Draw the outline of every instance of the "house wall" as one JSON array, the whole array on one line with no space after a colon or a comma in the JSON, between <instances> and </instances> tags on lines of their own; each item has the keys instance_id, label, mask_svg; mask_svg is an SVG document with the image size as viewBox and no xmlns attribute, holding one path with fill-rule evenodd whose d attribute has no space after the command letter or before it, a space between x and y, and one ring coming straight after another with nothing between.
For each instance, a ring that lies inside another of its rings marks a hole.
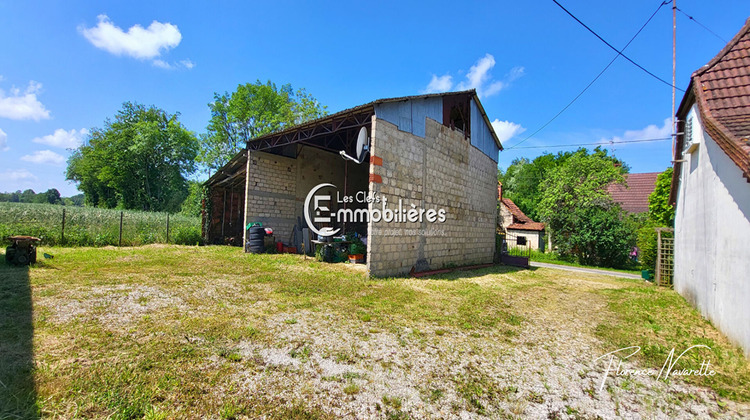
<instances>
[{"instance_id":1,"label":"house wall","mask_svg":"<svg viewBox=\"0 0 750 420\"><path fill-rule=\"evenodd\" d=\"M368 227L368 268L372 276L385 276L406 274L413 268L417 271L443 268L451 264L460 265L491 263L495 252L495 230L497 214L497 193L496 162L468 142L463 135L428 117L425 121L425 138L398 129L396 125L379 118L373 118L371 154L382 159L382 165L370 164L371 180L369 190L378 196L387 198L390 209L397 208L399 197L406 208L414 204L419 208L445 208L447 215L445 223L430 223L426 221L411 223L369 222ZM444 231L445 236L408 233L408 229ZM382 203L371 203L370 208L382 208Z\"/></svg>"},{"instance_id":2,"label":"house wall","mask_svg":"<svg viewBox=\"0 0 750 420\"><path fill-rule=\"evenodd\" d=\"M508 208L500 201L498 201L498 224L504 232L509 225L513 223L513 218L512 214Z\"/></svg>"},{"instance_id":3,"label":"house wall","mask_svg":"<svg viewBox=\"0 0 750 420\"><path fill-rule=\"evenodd\" d=\"M544 250L543 232L539 231L529 231L523 230L509 229L508 232L513 235L525 237L527 242L527 247L533 250Z\"/></svg>"},{"instance_id":4,"label":"house wall","mask_svg":"<svg viewBox=\"0 0 750 420\"><path fill-rule=\"evenodd\" d=\"M678 190L675 223L675 259L674 288L701 312L703 316L711 320L729 339L743 347L746 356L750 356L750 257L750 186L738 168L703 129L699 116L694 106L689 115L694 119L693 132L700 137L697 151L685 155Z\"/></svg>"}]
</instances>

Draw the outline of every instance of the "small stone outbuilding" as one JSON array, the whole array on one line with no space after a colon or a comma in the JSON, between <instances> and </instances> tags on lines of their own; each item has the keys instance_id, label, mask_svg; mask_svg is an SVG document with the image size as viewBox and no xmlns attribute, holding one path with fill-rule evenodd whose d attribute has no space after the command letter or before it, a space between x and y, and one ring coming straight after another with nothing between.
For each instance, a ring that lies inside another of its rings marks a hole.
<instances>
[{"instance_id":1,"label":"small stone outbuilding","mask_svg":"<svg viewBox=\"0 0 750 420\"><path fill-rule=\"evenodd\" d=\"M378 100L255 139L207 181L210 193L204 216L204 237L210 243L244 245L247 225L256 221L274 229L275 240L290 244L300 241L300 228L331 228L340 233L355 232L367 239L366 264L371 276L390 276L460 266L492 263L495 252L495 229L497 221L497 160L501 145L474 90ZM358 135L364 126L369 139L369 152L362 163L342 158L341 152L354 157ZM310 200L314 191L325 192L330 200ZM349 212L349 220L334 217Z\"/></svg>"},{"instance_id":2,"label":"small stone outbuilding","mask_svg":"<svg viewBox=\"0 0 750 420\"><path fill-rule=\"evenodd\" d=\"M498 225L501 230L513 240L508 241L515 247L521 247L544 252L545 223L535 222L524 213L511 199L501 197L498 210L499 215L498 220Z\"/></svg>"}]
</instances>

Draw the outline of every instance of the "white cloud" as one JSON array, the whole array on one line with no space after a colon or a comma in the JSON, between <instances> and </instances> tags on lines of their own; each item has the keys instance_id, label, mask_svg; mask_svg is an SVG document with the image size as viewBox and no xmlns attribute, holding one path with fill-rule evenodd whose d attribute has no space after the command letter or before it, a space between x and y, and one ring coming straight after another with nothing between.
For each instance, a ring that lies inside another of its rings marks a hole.
<instances>
[{"instance_id":1,"label":"white cloud","mask_svg":"<svg viewBox=\"0 0 750 420\"><path fill-rule=\"evenodd\" d=\"M651 124L642 129L636 130L627 130L620 136L615 136L608 138L604 138L600 139L600 143L605 144L612 142L616 143L626 141L649 139L670 138L672 133L671 118L666 118L661 127L654 124Z\"/></svg>"},{"instance_id":2,"label":"white cloud","mask_svg":"<svg viewBox=\"0 0 750 420\"><path fill-rule=\"evenodd\" d=\"M176 63L170 63L160 59L156 59L151 62L156 67L168 70L173 70L183 68L189 70L196 66L191 60L182 60Z\"/></svg>"},{"instance_id":3,"label":"white cloud","mask_svg":"<svg viewBox=\"0 0 750 420\"><path fill-rule=\"evenodd\" d=\"M452 80L452 76L447 74L442 76L438 76L433 74L430 82L427 86L421 93L436 93L449 91L453 85Z\"/></svg>"},{"instance_id":4,"label":"white cloud","mask_svg":"<svg viewBox=\"0 0 750 420\"><path fill-rule=\"evenodd\" d=\"M4 91L0 89L0 117L17 120L32 119L36 121L43 119L47 119L51 116L49 112L37 98L37 94L41 91L42 85L34 81L30 81L28 87L22 92L15 87L10 90L10 95L6 95Z\"/></svg>"},{"instance_id":5,"label":"white cloud","mask_svg":"<svg viewBox=\"0 0 750 420\"><path fill-rule=\"evenodd\" d=\"M40 151L37 151L30 155L21 156L21 160L37 164L43 164L62 165L65 161L64 157L50 150L44 150Z\"/></svg>"},{"instance_id":6,"label":"white cloud","mask_svg":"<svg viewBox=\"0 0 750 420\"><path fill-rule=\"evenodd\" d=\"M0 131L0 151L6 151L10 148L7 147L7 135L1 128Z\"/></svg>"},{"instance_id":7,"label":"white cloud","mask_svg":"<svg viewBox=\"0 0 750 420\"><path fill-rule=\"evenodd\" d=\"M487 54L478 60L470 69L466 76L467 80L462 82L457 85L457 89L461 90L472 89L481 89L486 82L490 79L489 71L495 66L495 59L491 54Z\"/></svg>"},{"instance_id":8,"label":"white cloud","mask_svg":"<svg viewBox=\"0 0 750 420\"><path fill-rule=\"evenodd\" d=\"M20 182L23 181L34 181L38 180L37 176L25 169L18 170L7 170L1 173L0 174L0 178L6 181Z\"/></svg>"},{"instance_id":9,"label":"white cloud","mask_svg":"<svg viewBox=\"0 0 750 420\"><path fill-rule=\"evenodd\" d=\"M173 66L166 62L160 59L155 59L157 60L153 60L152 64L156 67L158 67L164 69L173 69Z\"/></svg>"},{"instance_id":10,"label":"white cloud","mask_svg":"<svg viewBox=\"0 0 750 420\"><path fill-rule=\"evenodd\" d=\"M146 29L137 24L124 31L112 23L107 15L98 15L98 24L91 29L80 25L79 30L86 39L96 47L116 55L125 55L140 59L153 59L160 56L162 52L175 47L181 42L182 36L177 26L170 23L162 23L154 20Z\"/></svg>"},{"instance_id":11,"label":"white cloud","mask_svg":"<svg viewBox=\"0 0 750 420\"><path fill-rule=\"evenodd\" d=\"M62 129L55 130L53 134L43 136L32 139L32 142L60 148L76 148L83 143L83 139L88 133L88 129L83 128L79 130L73 129L69 131Z\"/></svg>"},{"instance_id":12,"label":"white cloud","mask_svg":"<svg viewBox=\"0 0 750 420\"><path fill-rule=\"evenodd\" d=\"M465 80L461 81L454 86L453 81L451 76L447 74L440 76L433 74L431 80L422 92L427 93L443 92L448 91L455 87L456 90L461 90L476 89L479 97L488 97L498 93L524 74L524 67L513 67L502 81L493 79L491 72L497 62L491 54L487 54L480 58L467 72Z\"/></svg>"},{"instance_id":13,"label":"white cloud","mask_svg":"<svg viewBox=\"0 0 750 420\"><path fill-rule=\"evenodd\" d=\"M525 73L525 68L521 66L517 66L512 68L506 76L506 83L510 83L518 79L524 75Z\"/></svg>"},{"instance_id":14,"label":"white cloud","mask_svg":"<svg viewBox=\"0 0 750 420\"><path fill-rule=\"evenodd\" d=\"M508 121L500 121L499 119L495 119L491 124L499 140L503 144L508 140L522 133L527 130L519 124Z\"/></svg>"}]
</instances>

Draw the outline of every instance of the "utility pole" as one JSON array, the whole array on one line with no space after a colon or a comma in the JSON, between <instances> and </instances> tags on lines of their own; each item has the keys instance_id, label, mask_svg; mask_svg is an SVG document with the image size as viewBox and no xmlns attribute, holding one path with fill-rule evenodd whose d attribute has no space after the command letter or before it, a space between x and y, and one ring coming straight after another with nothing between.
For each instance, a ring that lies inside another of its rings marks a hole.
<instances>
[{"instance_id":1,"label":"utility pole","mask_svg":"<svg viewBox=\"0 0 750 420\"><path fill-rule=\"evenodd\" d=\"M671 114L672 120L672 137L673 153L675 148L676 136L677 131L676 128L675 112L676 78L676 14L677 10L676 1L678 0L672 0L673 24L673 34L672 65L673 69L672 74L672 110Z\"/></svg>"}]
</instances>

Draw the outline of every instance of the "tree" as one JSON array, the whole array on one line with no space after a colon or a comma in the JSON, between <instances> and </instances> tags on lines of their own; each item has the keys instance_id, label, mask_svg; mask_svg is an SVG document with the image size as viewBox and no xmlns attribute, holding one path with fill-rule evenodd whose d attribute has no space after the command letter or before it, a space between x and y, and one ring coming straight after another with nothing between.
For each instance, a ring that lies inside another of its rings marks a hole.
<instances>
[{"instance_id":1,"label":"tree","mask_svg":"<svg viewBox=\"0 0 750 420\"><path fill-rule=\"evenodd\" d=\"M618 205L609 206L593 206L574 209L574 218L576 222L576 229L571 232L569 239L571 248L579 263L586 265L613 267L624 267L629 259L629 252L635 244L635 233L625 222L623 213Z\"/></svg>"},{"instance_id":2,"label":"tree","mask_svg":"<svg viewBox=\"0 0 750 420\"><path fill-rule=\"evenodd\" d=\"M562 162L549 171L540 188L540 198L537 210L541 220L547 223L552 235L553 242L562 256L575 256L580 263L610 266L618 266L627 261L630 246L634 243L630 230L625 227L621 210L612 200L606 188L610 183L625 182L622 174L627 168L600 148L591 154L581 151L563 157Z\"/></svg>"},{"instance_id":3,"label":"tree","mask_svg":"<svg viewBox=\"0 0 750 420\"><path fill-rule=\"evenodd\" d=\"M200 216L202 209L202 201L204 196L203 183L198 181L189 181L188 195L187 196L181 207L181 213L190 216Z\"/></svg>"},{"instance_id":4,"label":"tree","mask_svg":"<svg viewBox=\"0 0 750 420\"><path fill-rule=\"evenodd\" d=\"M46 202L50 204L62 204L62 200L60 192L56 189L52 188L53 189L49 189L44 193L46 200Z\"/></svg>"},{"instance_id":5,"label":"tree","mask_svg":"<svg viewBox=\"0 0 750 420\"><path fill-rule=\"evenodd\" d=\"M593 156L602 160L607 161L620 168L622 173L626 173L630 170L625 163L613 156L609 156L606 150L597 147L590 154L587 149L581 148L574 152L560 152L556 154L546 153L536 157L532 162L525 158L518 158L514 160L505 172L499 171L498 180L503 183L503 195L512 200L523 212L534 220L539 220L541 216L538 211L541 198L541 185L548 176L551 170L565 163L570 157L578 155L585 156Z\"/></svg>"},{"instance_id":6,"label":"tree","mask_svg":"<svg viewBox=\"0 0 750 420\"><path fill-rule=\"evenodd\" d=\"M216 170L224 165L245 146L246 142L256 137L283 129L290 126L321 117L327 114L326 108L302 88L294 92L290 84L286 84L279 88L270 81L264 84L259 80L254 83L239 85L234 93L214 94L214 101L208 105L211 111L211 117L205 134L201 136L201 144L200 161L211 170Z\"/></svg>"},{"instance_id":7,"label":"tree","mask_svg":"<svg viewBox=\"0 0 750 420\"><path fill-rule=\"evenodd\" d=\"M84 205L85 199L84 194L79 194L69 197L64 197L63 200L63 204L67 206L76 206L80 207Z\"/></svg>"},{"instance_id":8,"label":"tree","mask_svg":"<svg viewBox=\"0 0 750 420\"><path fill-rule=\"evenodd\" d=\"M672 180L673 168L669 167L665 171L658 175L656 182L656 188L649 197L649 217L660 226L673 226L675 214L675 210L674 206L669 204L669 199Z\"/></svg>"},{"instance_id":9,"label":"tree","mask_svg":"<svg viewBox=\"0 0 750 420\"><path fill-rule=\"evenodd\" d=\"M19 201L23 203L33 203L35 199L36 195L36 193L31 189L27 189L20 193L19 197Z\"/></svg>"},{"instance_id":10,"label":"tree","mask_svg":"<svg viewBox=\"0 0 750 420\"><path fill-rule=\"evenodd\" d=\"M186 176L194 171L199 144L194 134L183 127L178 120L179 114L170 114L156 107L126 102L113 120L105 120L104 127L93 129L84 144L78 148L68 160L67 179L78 183L78 188L85 193L86 203L97 207L133 209L152 211L178 211L187 194Z\"/></svg>"}]
</instances>

